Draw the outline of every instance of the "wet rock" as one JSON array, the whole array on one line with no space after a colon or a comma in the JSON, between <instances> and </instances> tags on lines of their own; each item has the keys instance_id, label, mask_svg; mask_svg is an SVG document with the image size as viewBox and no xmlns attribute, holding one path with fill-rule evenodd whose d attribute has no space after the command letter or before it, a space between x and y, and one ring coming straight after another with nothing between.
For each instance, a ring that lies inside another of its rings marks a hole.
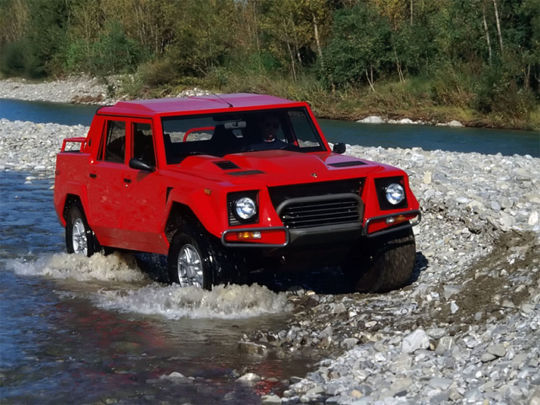
<instances>
[{"instance_id":1,"label":"wet rock","mask_svg":"<svg viewBox=\"0 0 540 405\"><path fill-rule=\"evenodd\" d=\"M250 372L243 375L236 380L238 382L250 385L261 380L261 378L259 375Z\"/></svg>"},{"instance_id":2,"label":"wet rock","mask_svg":"<svg viewBox=\"0 0 540 405\"><path fill-rule=\"evenodd\" d=\"M279 405L282 403L282 399L278 396L274 394L270 394L272 395L265 395L261 397L261 401L263 405Z\"/></svg>"},{"instance_id":3,"label":"wet rock","mask_svg":"<svg viewBox=\"0 0 540 405\"><path fill-rule=\"evenodd\" d=\"M238 347L239 351L252 355L262 356L266 356L268 352L268 348L264 345L251 342L239 342Z\"/></svg>"}]
</instances>

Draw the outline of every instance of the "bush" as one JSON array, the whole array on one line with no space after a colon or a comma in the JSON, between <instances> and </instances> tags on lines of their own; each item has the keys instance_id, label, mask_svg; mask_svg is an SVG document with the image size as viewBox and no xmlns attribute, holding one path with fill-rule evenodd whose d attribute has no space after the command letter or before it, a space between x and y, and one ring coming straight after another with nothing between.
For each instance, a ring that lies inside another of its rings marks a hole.
<instances>
[{"instance_id":1,"label":"bush","mask_svg":"<svg viewBox=\"0 0 540 405\"><path fill-rule=\"evenodd\" d=\"M151 86L158 86L171 83L177 78L178 74L173 63L168 59L158 59L142 64L139 68L139 74L144 84Z\"/></svg>"},{"instance_id":2,"label":"bush","mask_svg":"<svg viewBox=\"0 0 540 405\"><path fill-rule=\"evenodd\" d=\"M486 68L485 72L478 84L477 93L473 105L476 110L484 114L493 113L512 119L524 119L526 120L535 107L535 103L534 96L531 92L519 87L517 83L517 79L511 71L499 65L492 67Z\"/></svg>"},{"instance_id":3,"label":"bush","mask_svg":"<svg viewBox=\"0 0 540 405\"><path fill-rule=\"evenodd\" d=\"M63 60L66 71L83 72L100 75L123 73L130 73L135 71L140 62L145 59L145 53L143 47L137 42L129 38L125 33L123 28L119 23L113 22L107 26L104 32L99 37L97 41L88 41L81 39L70 41L68 46L63 51Z\"/></svg>"},{"instance_id":4,"label":"bush","mask_svg":"<svg viewBox=\"0 0 540 405\"><path fill-rule=\"evenodd\" d=\"M32 78L36 78L43 77L46 73L43 68L43 65L37 60L34 48L27 40L21 40L19 41L6 44L0 49L0 71L7 76L22 76Z\"/></svg>"}]
</instances>

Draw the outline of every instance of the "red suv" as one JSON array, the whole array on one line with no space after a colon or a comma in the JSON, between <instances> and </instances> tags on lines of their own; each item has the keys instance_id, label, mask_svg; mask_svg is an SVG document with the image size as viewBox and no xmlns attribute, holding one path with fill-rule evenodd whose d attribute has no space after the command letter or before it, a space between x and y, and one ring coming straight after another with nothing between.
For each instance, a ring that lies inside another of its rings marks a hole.
<instances>
[{"instance_id":1,"label":"red suv","mask_svg":"<svg viewBox=\"0 0 540 405\"><path fill-rule=\"evenodd\" d=\"M249 271L271 267L286 271L313 265L340 264L355 291L380 291L398 288L409 280L415 263L415 242L411 227L420 220L419 205L409 186L407 174L398 168L344 155L345 144L337 144L330 148L307 103L254 94L226 94L200 97L122 102L101 108L96 112L87 137L65 139L57 158L54 201L57 214L66 231L66 251L89 256L103 248L113 248L167 255L170 280L183 286L192 285L208 288L216 284L241 281Z\"/></svg>"}]
</instances>

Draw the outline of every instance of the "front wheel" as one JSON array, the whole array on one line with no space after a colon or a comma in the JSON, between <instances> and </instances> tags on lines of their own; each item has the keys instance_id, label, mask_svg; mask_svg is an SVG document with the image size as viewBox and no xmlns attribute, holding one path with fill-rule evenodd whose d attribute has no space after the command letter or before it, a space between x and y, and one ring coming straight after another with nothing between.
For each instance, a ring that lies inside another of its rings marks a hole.
<instances>
[{"instance_id":1,"label":"front wheel","mask_svg":"<svg viewBox=\"0 0 540 405\"><path fill-rule=\"evenodd\" d=\"M168 258L168 270L170 282L179 284L183 287L191 286L200 287L209 290L215 285L231 281L233 277L233 271L236 267L232 260L228 256L218 241L214 241L212 236L205 232L200 225L193 224L184 224L175 234L171 242Z\"/></svg>"},{"instance_id":2,"label":"front wheel","mask_svg":"<svg viewBox=\"0 0 540 405\"><path fill-rule=\"evenodd\" d=\"M403 287L411 278L414 268L416 254L415 239L411 228L405 230L369 239L364 243L361 257L350 258L342 267L346 277L357 292L385 292Z\"/></svg>"},{"instance_id":3,"label":"front wheel","mask_svg":"<svg viewBox=\"0 0 540 405\"><path fill-rule=\"evenodd\" d=\"M66 248L67 252L83 255L90 257L97 251L97 245L95 237L87 222L82 209L79 204L73 204L68 210L66 218L65 236Z\"/></svg>"}]
</instances>

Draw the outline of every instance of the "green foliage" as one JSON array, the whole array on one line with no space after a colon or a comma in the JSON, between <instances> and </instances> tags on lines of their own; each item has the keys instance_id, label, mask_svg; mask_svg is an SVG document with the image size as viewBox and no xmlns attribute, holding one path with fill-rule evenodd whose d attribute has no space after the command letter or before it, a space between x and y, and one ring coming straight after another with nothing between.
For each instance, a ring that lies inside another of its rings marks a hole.
<instances>
[{"instance_id":1,"label":"green foliage","mask_svg":"<svg viewBox=\"0 0 540 405\"><path fill-rule=\"evenodd\" d=\"M184 86L210 87L214 90L268 92L286 97L310 99L318 110L334 116L347 116L359 110L389 114L435 109L444 117L450 111L467 111L462 116L470 119L477 114L492 117L500 122L517 122L538 116L540 93L540 0L435 0L431 1L375 0L206 0L97 0L0 0L0 70L3 74L36 77L82 72L100 75L135 73L126 77L123 87L130 95L149 94L158 95L175 91Z\"/></svg>"},{"instance_id":2,"label":"green foliage","mask_svg":"<svg viewBox=\"0 0 540 405\"><path fill-rule=\"evenodd\" d=\"M517 86L516 74L512 70L501 66L495 66L485 70L483 75L479 82L473 107L482 113L494 113L500 116L516 119L527 117L535 107L534 103L534 99L531 92Z\"/></svg>"},{"instance_id":3,"label":"green foliage","mask_svg":"<svg viewBox=\"0 0 540 405\"><path fill-rule=\"evenodd\" d=\"M325 51L326 68L324 72L324 77L327 82L339 86L362 83L372 76L373 70L378 77L386 71L393 58L390 26L388 21L383 17L377 14L375 10L364 3L359 3L354 8L338 10L335 15L331 39Z\"/></svg>"},{"instance_id":4,"label":"green foliage","mask_svg":"<svg viewBox=\"0 0 540 405\"><path fill-rule=\"evenodd\" d=\"M107 26L102 34L94 41L86 41L82 39L71 42L64 52L64 62L67 70L72 71L81 71L89 73L103 75L117 73L124 73L133 72L144 57L144 51L140 45L135 41L127 37L121 25L117 22L113 22Z\"/></svg>"}]
</instances>

